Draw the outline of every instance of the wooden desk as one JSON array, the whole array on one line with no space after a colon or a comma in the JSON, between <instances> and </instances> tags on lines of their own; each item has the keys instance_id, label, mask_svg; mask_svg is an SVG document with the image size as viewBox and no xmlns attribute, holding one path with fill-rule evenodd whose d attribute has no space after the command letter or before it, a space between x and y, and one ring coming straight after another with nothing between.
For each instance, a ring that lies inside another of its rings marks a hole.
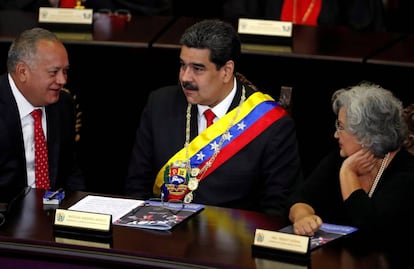
<instances>
[{"instance_id":1,"label":"wooden desk","mask_svg":"<svg viewBox=\"0 0 414 269\"><path fill-rule=\"evenodd\" d=\"M143 47L147 48L157 37L174 19L173 17L163 16L132 16L130 21L122 23L117 16L105 14L95 13L93 23L93 29L84 31L70 31L68 24L61 27L65 30L59 30L58 24L52 25L39 25L46 28L54 27L50 30L58 34L64 43L71 44L85 44L92 43L95 45L105 45L135 47ZM39 26L37 13L27 12L16 10L0 10L0 41L5 42L11 42L21 31L34 27Z\"/></svg>"},{"instance_id":2,"label":"wooden desk","mask_svg":"<svg viewBox=\"0 0 414 269\"><path fill-rule=\"evenodd\" d=\"M385 32L357 32L345 27L333 27L321 26L293 25L293 38L291 46L274 44L262 45L264 44L243 44L242 49L243 54L261 54L271 56L279 56L295 58L304 58L326 60L356 62L362 63L366 57L374 53L378 50L399 39L402 34ZM171 24L166 32L161 35L152 45L155 48L180 49L179 40L185 29L202 19L199 18L179 17ZM237 29L237 20L226 20L230 23Z\"/></svg>"},{"instance_id":3,"label":"wooden desk","mask_svg":"<svg viewBox=\"0 0 414 269\"><path fill-rule=\"evenodd\" d=\"M347 269L358 268L393 268L384 254L367 250L366 254L360 254L353 253L353 249L341 244L346 241L336 241L314 251L311 255L311 261L309 265L290 264L280 260L273 260L252 257L251 248L255 229L259 228L271 230L276 230L284 226L280 220L252 212L208 206L199 214L182 223L170 232L162 232L117 226L113 227L112 243L89 246L64 243L54 235L53 230L54 211L44 211L42 201L42 191L32 189L20 204L16 204L5 225L0 228L0 260L1 264L14 263L18 265L30 264L42 264L43 268L66 268L69 264L83 268L127 268L137 266L144 268L256 268L264 269L271 268L310 268L315 269L330 268L342 268ZM66 208L88 194L79 192L68 196L61 206Z\"/></svg>"},{"instance_id":4,"label":"wooden desk","mask_svg":"<svg viewBox=\"0 0 414 269\"><path fill-rule=\"evenodd\" d=\"M391 43L387 48L380 51L368 59L367 60L368 63L373 64L392 66L397 66L414 68L414 34L404 34L395 42Z\"/></svg>"},{"instance_id":5,"label":"wooden desk","mask_svg":"<svg viewBox=\"0 0 414 269\"><path fill-rule=\"evenodd\" d=\"M381 77L383 86L394 92L403 102L405 107L414 103L414 92L410 87L414 70L414 34L405 34L400 36L396 41L391 43L385 48L368 58L366 62L367 70L371 70L369 76L373 78L377 77Z\"/></svg>"}]
</instances>

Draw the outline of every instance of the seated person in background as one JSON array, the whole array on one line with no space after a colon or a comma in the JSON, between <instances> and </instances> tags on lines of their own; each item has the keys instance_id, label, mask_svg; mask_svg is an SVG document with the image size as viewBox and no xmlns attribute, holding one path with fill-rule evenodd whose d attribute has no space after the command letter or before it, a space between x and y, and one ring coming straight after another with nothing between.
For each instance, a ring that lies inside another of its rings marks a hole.
<instances>
[{"instance_id":1,"label":"seated person in background","mask_svg":"<svg viewBox=\"0 0 414 269\"><path fill-rule=\"evenodd\" d=\"M290 21L296 24L319 25L344 26L357 30L376 30L381 31L385 30L385 14L383 0L286 0L261 0L257 1L245 0L224 0L222 6L223 11L222 18L233 18L244 17Z\"/></svg>"},{"instance_id":2,"label":"seated person in background","mask_svg":"<svg viewBox=\"0 0 414 269\"><path fill-rule=\"evenodd\" d=\"M68 55L66 49L59 39L49 31L39 27L23 31L14 41L9 48L7 62L7 72L0 77L0 190L9 189L18 190L27 187L40 188L56 190L61 187L67 190L84 190L84 181L75 159L75 106L71 95L62 89L67 81L67 74L69 67ZM47 153L48 165L44 167L36 167L35 162L35 135L33 111L38 109L42 110L40 116L47 145ZM45 185L40 186L38 181L41 176L45 176Z\"/></svg>"},{"instance_id":3,"label":"seated person in background","mask_svg":"<svg viewBox=\"0 0 414 269\"><path fill-rule=\"evenodd\" d=\"M281 21L291 21L297 24L319 25L346 26L358 30L385 30L384 13L383 0L349 0L345 1L339 0L303 0L299 1L289 0L283 0L283 4L281 12Z\"/></svg>"},{"instance_id":4,"label":"seated person in background","mask_svg":"<svg viewBox=\"0 0 414 269\"><path fill-rule=\"evenodd\" d=\"M403 110L401 101L394 97L392 93L375 84L364 82L346 89L340 89L333 94L332 103L333 111L337 115L336 128L334 136L338 141L340 148L324 158L316 168L292 196L289 218L292 223L296 234L312 236L319 228L323 222L356 226L362 234L377 237L381 240L385 239L387 233L393 233L389 230L401 227L402 222L408 221L414 211L414 204L412 200L414 187L414 156L401 146L407 135L407 127L403 118ZM401 234L392 234L388 236L401 240L404 232L411 233L411 231L401 230Z\"/></svg>"},{"instance_id":5,"label":"seated person in background","mask_svg":"<svg viewBox=\"0 0 414 269\"><path fill-rule=\"evenodd\" d=\"M281 106L269 96L253 89L239 81L235 76L241 51L241 44L238 34L230 24L217 20L203 20L188 28L181 37L179 84L165 87L152 92L142 114L132 153L128 176L126 180L126 194L142 199L160 195L166 199L181 199L188 202L252 210L281 215L287 211L287 199L301 173L294 121ZM209 128L204 114L206 110L213 111L214 122Z\"/></svg>"}]
</instances>

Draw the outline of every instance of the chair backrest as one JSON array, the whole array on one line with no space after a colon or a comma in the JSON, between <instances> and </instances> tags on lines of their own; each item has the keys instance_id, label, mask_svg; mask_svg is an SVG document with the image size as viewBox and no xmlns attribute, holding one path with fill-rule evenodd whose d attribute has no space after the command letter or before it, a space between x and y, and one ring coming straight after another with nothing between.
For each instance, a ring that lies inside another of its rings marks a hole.
<instances>
[{"instance_id":1,"label":"chair backrest","mask_svg":"<svg viewBox=\"0 0 414 269\"><path fill-rule=\"evenodd\" d=\"M237 79L239 79L242 83L247 85L256 91L258 91L259 90L257 86L255 85L242 74L238 72L236 72L236 75L235 75Z\"/></svg>"},{"instance_id":2,"label":"chair backrest","mask_svg":"<svg viewBox=\"0 0 414 269\"><path fill-rule=\"evenodd\" d=\"M409 133L406 139L403 144L413 155L414 153L414 104L411 104L404 109L404 111L403 115L408 127L409 131Z\"/></svg>"},{"instance_id":3,"label":"chair backrest","mask_svg":"<svg viewBox=\"0 0 414 269\"><path fill-rule=\"evenodd\" d=\"M290 86L281 86L279 97L278 101L282 107L286 109L289 114L291 114L292 104L292 89L294 89ZM236 78L237 78L243 83L247 85L257 91L259 90L258 87L249 80L242 74L237 72L236 74Z\"/></svg>"},{"instance_id":4,"label":"chair backrest","mask_svg":"<svg viewBox=\"0 0 414 269\"><path fill-rule=\"evenodd\" d=\"M75 105L76 120L75 125L75 141L78 142L80 141L80 130L82 126L82 112L80 108L79 102L78 102L76 94L73 94L69 89L65 88L63 90L69 93L72 97L74 101Z\"/></svg>"},{"instance_id":5,"label":"chair backrest","mask_svg":"<svg viewBox=\"0 0 414 269\"><path fill-rule=\"evenodd\" d=\"M293 88L290 86L281 86L279 98L279 103L287 110L289 114L291 114L292 106L292 92Z\"/></svg>"}]
</instances>

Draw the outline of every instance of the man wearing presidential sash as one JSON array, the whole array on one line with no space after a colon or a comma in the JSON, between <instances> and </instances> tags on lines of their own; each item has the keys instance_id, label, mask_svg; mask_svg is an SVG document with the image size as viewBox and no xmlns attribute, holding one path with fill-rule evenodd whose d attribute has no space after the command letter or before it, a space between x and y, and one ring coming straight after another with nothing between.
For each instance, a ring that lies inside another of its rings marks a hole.
<instances>
[{"instance_id":1,"label":"man wearing presidential sash","mask_svg":"<svg viewBox=\"0 0 414 269\"><path fill-rule=\"evenodd\" d=\"M241 52L241 44L238 34L230 24L217 20L203 20L188 28L180 39L181 48L180 57L179 85L169 86L153 91L150 95L142 114L133 149L125 189L125 194L141 199L160 197L166 201L171 199L181 200L185 203L195 203L251 210L280 215L286 213L286 200L301 176L300 163L294 121L280 105L272 97L256 90L236 75L236 69ZM204 117L206 109L214 116L209 120Z\"/></svg>"}]
</instances>

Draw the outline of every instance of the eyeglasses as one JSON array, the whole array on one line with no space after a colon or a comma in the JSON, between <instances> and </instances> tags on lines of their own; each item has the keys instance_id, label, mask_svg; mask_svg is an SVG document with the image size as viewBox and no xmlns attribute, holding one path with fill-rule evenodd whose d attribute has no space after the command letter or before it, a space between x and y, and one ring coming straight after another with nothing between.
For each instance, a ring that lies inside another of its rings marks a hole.
<instances>
[{"instance_id":1,"label":"eyeglasses","mask_svg":"<svg viewBox=\"0 0 414 269\"><path fill-rule=\"evenodd\" d=\"M335 123L336 132L341 133L345 131L346 131L345 127L342 126L339 120L336 120Z\"/></svg>"}]
</instances>

